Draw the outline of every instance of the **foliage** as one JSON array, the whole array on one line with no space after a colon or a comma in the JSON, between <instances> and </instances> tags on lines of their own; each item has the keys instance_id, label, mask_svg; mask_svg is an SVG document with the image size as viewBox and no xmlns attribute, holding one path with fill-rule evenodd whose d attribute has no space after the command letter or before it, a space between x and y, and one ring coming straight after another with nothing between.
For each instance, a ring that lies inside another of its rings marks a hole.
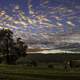
<instances>
[{"instance_id":1,"label":"foliage","mask_svg":"<svg viewBox=\"0 0 80 80\"><path fill-rule=\"evenodd\" d=\"M1 30L0 31L0 51L1 55L0 53L1 60L7 63L8 64L15 64L16 61L19 57L24 56L25 56L27 47L27 45L25 45L25 44L22 40L21 42L21 38L18 38L16 42L14 42L13 36L13 32L11 30L7 29L3 29Z\"/></svg>"},{"instance_id":2,"label":"foliage","mask_svg":"<svg viewBox=\"0 0 80 80\"><path fill-rule=\"evenodd\" d=\"M48 68L53 68L53 65L52 64L48 64Z\"/></svg>"},{"instance_id":3,"label":"foliage","mask_svg":"<svg viewBox=\"0 0 80 80\"><path fill-rule=\"evenodd\" d=\"M37 67L38 66L37 62L32 60L32 66Z\"/></svg>"}]
</instances>

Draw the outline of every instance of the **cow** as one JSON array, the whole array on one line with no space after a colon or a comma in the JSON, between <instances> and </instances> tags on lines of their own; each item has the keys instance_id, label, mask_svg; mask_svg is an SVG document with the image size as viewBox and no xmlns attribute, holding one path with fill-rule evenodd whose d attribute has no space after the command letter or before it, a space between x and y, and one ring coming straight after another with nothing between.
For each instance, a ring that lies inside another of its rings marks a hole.
<instances>
[{"instance_id":1,"label":"cow","mask_svg":"<svg viewBox=\"0 0 80 80\"><path fill-rule=\"evenodd\" d=\"M64 68L67 73L69 71L73 68L79 68L80 66L80 60L68 60L64 62Z\"/></svg>"},{"instance_id":2,"label":"cow","mask_svg":"<svg viewBox=\"0 0 80 80\"><path fill-rule=\"evenodd\" d=\"M73 68L79 68L80 66L80 60L70 60L70 67Z\"/></svg>"},{"instance_id":3,"label":"cow","mask_svg":"<svg viewBox=\"0 0 80 80\"><path fill-rule=\"evenodd\" d=\"M71 69L70 65L70 61L65 61L64 64L64 68L66 72L70 71L70 67Z\"/></svg>"}]
</instances>

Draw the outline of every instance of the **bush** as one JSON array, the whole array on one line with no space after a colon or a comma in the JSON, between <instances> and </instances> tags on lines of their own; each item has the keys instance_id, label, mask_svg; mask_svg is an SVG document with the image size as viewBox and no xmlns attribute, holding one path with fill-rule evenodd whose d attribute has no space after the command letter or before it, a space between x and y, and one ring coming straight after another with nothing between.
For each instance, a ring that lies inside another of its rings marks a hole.
<instances>
[{"instance_id":1,"label":"bush","mask_svg":"<svg viewBox=\"0 0 80 80\"><path fill-rule=\"evenodd\" d=\"M48 64L48 68L53 68L53 65L52 64Z\"/></svg>"},{"instance_id":2,"label":"bush","mask_svg":"<svg viewBox=\"0 0 80 80\"><path fill-rule=\"evenodd\" d=\"M32 66L37 67L38 65L36 61L32 61Z\"/></svg>"}]
</instances>

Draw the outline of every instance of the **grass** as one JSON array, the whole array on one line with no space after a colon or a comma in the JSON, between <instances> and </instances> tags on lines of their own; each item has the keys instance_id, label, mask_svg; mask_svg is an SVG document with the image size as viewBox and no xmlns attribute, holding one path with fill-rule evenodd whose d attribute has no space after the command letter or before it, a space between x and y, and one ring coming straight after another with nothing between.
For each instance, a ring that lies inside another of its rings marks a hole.
<instances>
[{"instance_id":1,"label":"grass","mask_svg":"<svg viewBox=\"0 0 80 80\"><path fill-rule=\"evenodd\" d=\"M64 70L61 69L61 70L49 68L43 68L33 67L29 67L21 65L10 65L0 64L0 80L66 80L70 79L75 80L80 80L80 70L75 71L77 70L72 70L68 72L64 72L66 71Z\"/></svg>"}]
</instances>

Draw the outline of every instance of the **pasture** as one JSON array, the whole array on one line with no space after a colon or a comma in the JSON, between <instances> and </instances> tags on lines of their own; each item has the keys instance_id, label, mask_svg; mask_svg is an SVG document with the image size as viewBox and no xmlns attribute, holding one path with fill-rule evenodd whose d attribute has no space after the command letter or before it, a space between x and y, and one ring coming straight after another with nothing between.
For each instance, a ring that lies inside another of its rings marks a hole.
<instances>
[{"instance_id":1,"label":"pasture","mask_svg":"<svg viewBox=\"0 0 80 80\"><path fill-rule=\"evenodd\" d=\"M66 72L64 69L60 68L59 69L57 68L53 69L55 68L47 68L33 67L28 67L25 65L12 65L0 64L0 80L69 80L67 79L72 80L70 79L75 80L80 80L80 68L74 69L72 69Z\"/></svg>"},{"instance_id":2,"label":"pasture","mask_svg":"<svg viewBox=\"0 0 80 80\"><path fill-rule=\"evenodd\" d=\"M53 54L48 55L40 54L31 54L29 55L28 55L24 58L19 58L21 59L17 61L19 62L15 65L10 65L2 63L0 65L0 80L72 80L70 79L75 80L80 80L80 67L76 68L70 68L67 70L66 71L63 63L63 62L65 58L65 55L63 54L57 54L51 55ZM70 54L66 56L70 56L66 59L79 59L80 57L80 56L78 53L77 55L73 54Z\"/></svg>"}]
</instances>

